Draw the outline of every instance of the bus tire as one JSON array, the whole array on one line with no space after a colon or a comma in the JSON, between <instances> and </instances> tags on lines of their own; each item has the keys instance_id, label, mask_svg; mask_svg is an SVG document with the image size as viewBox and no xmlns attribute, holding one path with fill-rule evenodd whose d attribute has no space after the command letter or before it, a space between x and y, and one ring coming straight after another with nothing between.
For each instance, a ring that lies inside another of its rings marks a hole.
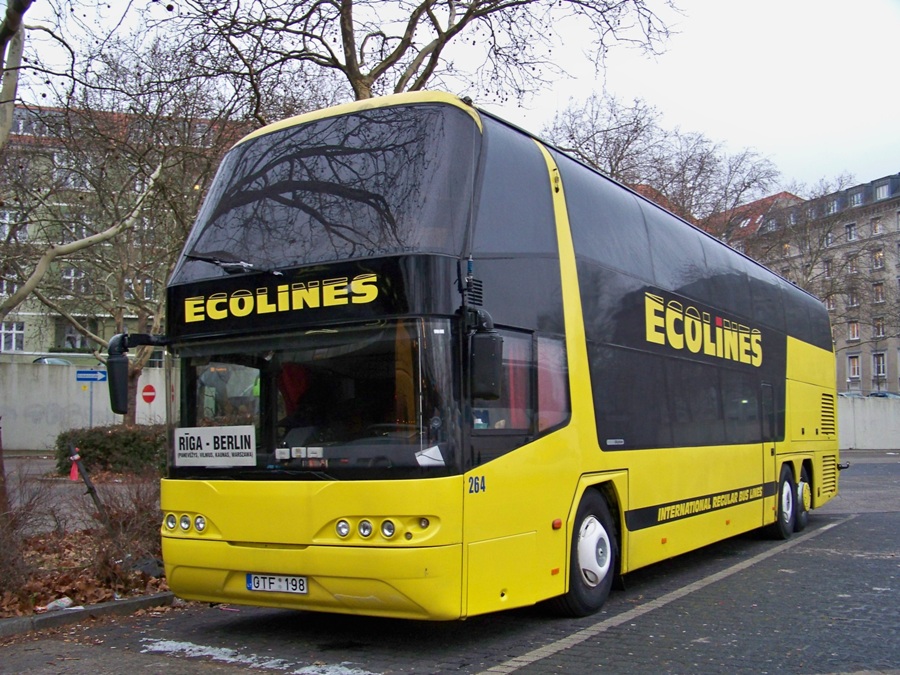
<instances>
[{"instance_id":1,"label":"bus tire","mask_svg":"<svg viewBox=\"0 0 900 675\"><path fill-rule=\"evenodd\" d=\"M615 526L606 501L598 491L590 489L585 492L578 509L572 536L569 587L567 593L554 599L555 608L563 615L579 617L588 616L599 610L609 595L616 572L618 560L618 545Z\"/></svg>"},{"instance_id":2,"label":"bus tire","mask_svg":"<svg viewBox=\"0 0 900 675\"><path fill-rule=\"evenodd\" d=\"M796 488L790 466L786 463L781 469L776 498L776 521L766 529L768 533L774 539L784 540L789 539L794 530L797 516L796 501Z\"/></svg>"},{"instance_id":3,"label":"bus tire","mask_svg":"<svg viewBox=\"0 0 900 675\"><path fill-rule=\"evenodd\" d=\"M796 518L794 528L794 532L800 532L804 530L808 524L809 512L811 501L811 486L807 469L804 465L801 470L800 479L797 485L796 494Z\"/></svg>"}]
</instances>

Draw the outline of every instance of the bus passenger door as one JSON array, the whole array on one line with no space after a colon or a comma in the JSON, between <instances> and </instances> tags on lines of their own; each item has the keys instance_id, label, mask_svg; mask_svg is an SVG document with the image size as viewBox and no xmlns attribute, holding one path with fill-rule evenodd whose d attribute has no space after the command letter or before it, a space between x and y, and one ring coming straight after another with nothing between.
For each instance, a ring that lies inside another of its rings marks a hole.
<instances>
[{"instance_id":1,"label":"bus passenger door","mask_svg":"<svg viewBox=\"0 0 900 675\"><path fill-rule=\"evenodd\" d=\"M764 486L772 484L777 480L776 471L776 449L775 444L777 437L776 412L774 387L768 383L762 383L760 396L762 412L761 416L763 448L762 466L763 488L763 495L767 494ZM768 501L765 497L762 501L763 511L763 523L767 522L766 505Z\"/></svg>"}]
</instances>

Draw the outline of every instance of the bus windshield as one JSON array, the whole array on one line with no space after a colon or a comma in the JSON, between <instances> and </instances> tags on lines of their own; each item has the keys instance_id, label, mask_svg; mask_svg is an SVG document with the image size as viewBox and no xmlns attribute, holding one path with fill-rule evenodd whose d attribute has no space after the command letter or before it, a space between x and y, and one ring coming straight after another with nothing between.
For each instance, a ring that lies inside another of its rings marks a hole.
<instances>
[{"instance_id":1,"label":"bus windshield","mask_svg":"<svg viewBox=\"0 0 900 675\"><path fill-rule=\"evenodd\" d=\"M250 345L245 340L182 349L181 424L175 431L169 471L170 477L297 478L355 479L421 477L459 472L458 410L454 402L451 360L451 328L449 320L405 320L361 327L343 327L256 340Z\"/></svg>"},{"instance_id":2,"label":"bus windshield","mask_svg":"<svg viewBox=\"0 0 900 675\"><path fill-rule=\"evenodd\" d=\"M363 258L416 251L459 256L462 250L480 143L480 133L472 117L457 108L442 104L367 110L286 127L241 142L226 155L199 215L171 284L255 269L277 269L352 258Z\"/></svg>"}]
</instances>

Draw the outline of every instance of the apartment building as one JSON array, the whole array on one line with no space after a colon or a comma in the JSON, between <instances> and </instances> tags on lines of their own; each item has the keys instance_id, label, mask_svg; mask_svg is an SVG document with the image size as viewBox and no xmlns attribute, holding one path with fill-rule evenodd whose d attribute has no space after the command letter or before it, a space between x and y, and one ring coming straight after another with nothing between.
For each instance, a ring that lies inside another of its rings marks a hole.
<instances>
[{"instance_id":1,"label":"apartment building","mask_svg":"<svg viewBox=\"0 0 900 675\"><path fill-rule=\"evenodd\" d=\"M819 297L829 310L837 360L837 384L839 392L867 395L873 392L900 393L900 174L894 174L808 200L783 192L743 206L721 217L711 229L715 235Z\"/></svg>"}]
</instances>

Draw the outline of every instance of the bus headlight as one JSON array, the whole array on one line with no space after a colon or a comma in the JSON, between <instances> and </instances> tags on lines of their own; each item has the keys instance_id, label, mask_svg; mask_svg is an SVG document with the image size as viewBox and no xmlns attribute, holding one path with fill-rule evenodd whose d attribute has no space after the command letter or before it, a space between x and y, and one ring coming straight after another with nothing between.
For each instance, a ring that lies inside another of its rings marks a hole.
<instances>
[{"instance_id":1,"label":"bus headlight","mask_svg":"<svg viewBox=\"0 0 900 675\"><path fill-rule=\"evenodd\" d=\"M395 526L393 522L389 520L382 521L381 530L382 535L386 538L390 538L394 536L395 532Z\"/></svg>"},{"instance_id":2,"label":"bus headlight","mask_svg":"<svg viewBox=\"0 0 900 675\"><path fill-rule=\"evenodd\" d=\"M373 528L372 523L367 520L361 520L358 527L359 533L362 537L367 538L372 534Z\"/></svg>"},{"instance_id":3,"label":"bus headlight","mask_svg":"<svg viewBox=\"0 0 900 675\"><path fill-rule=\"evenodd\" d=\"M344 520L339 520L336 525L336 530L339 537L344 538L348 536L350 532L350 525L348 521Z\"/></svg>"},{"instance_id":4,"label":"bus headlight","mask_svg":"<svg viewBox=\"0 0 900 675\"><path fill-rule=\"evenodd\" d=\"M170 530L174 530L177 524L177 520L174 514L168 514L165 519L165 526Z\"/></svg>"},{"instance_id":5,"label":"bus headlight","mask_svg":"<svg viewBox=\"0 0 900 675\"><path fill-rule=\"evenodd\" d=\"M195 529L199 532L203 532L206 527L206 522L205 518L201 515L197 515L194 520L194 525Z\"/></svg>"},{"instance_id":6,"label":"bus headlight","mask_svg":"<svg viewBox=\"0 0 900 675\"><path fill-rule=\"evenodd\" d=\"M183 531L188 531L191 526L191 518L187 515L182 515L180 519L180 526Z\"/></svg>"}]
</instances>

